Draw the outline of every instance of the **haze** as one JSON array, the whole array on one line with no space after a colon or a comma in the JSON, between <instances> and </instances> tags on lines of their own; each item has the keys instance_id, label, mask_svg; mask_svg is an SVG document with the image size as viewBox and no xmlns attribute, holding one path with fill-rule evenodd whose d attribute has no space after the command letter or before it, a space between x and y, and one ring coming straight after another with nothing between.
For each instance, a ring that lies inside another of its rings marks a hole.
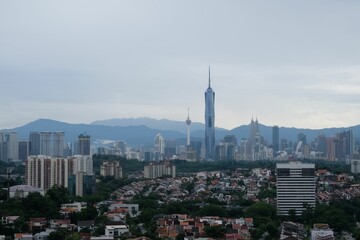
<instances>
[{"instance_id":1,"label":"haze","mask_svg":"<svg viewBox=\"0 0 360 240\"><path fill-rule=\"evenodd\" d=\"M360 108L360 47L359 43L360 1L352 1L164 1L13 1L0 0L0 129L17 127L40 118L47 118L74 123L86 123L102 119L145 116L158 119L185 120L189 106L191 121L204 122L204 95L208 82L208 68L210 64L212 87L215 92L216 126L230 129L250 122L251 117L257 117L262 124L308 128L345 127L359 124Z\"/></svg>"}]
</instances>

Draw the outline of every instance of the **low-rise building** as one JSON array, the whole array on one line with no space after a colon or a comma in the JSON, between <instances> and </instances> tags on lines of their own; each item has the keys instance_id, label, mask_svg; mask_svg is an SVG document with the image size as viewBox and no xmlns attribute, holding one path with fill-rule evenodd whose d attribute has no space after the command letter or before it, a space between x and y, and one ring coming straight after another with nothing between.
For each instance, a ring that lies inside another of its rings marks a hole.
<instances>
[{"instance_id":1,"label":"low-rise building","mask_svg":"<svg viewBox=\"0 0 360 240\"><path fill-rule=\"evenodd\" d=\"M314 224L313 229L311 229L311 240L334 240L334 233L332 229L331 230L328 224L323 224L317 223L319 224Z\"/></svg>"},{"instance_id":2,"label":"low-rise building","mask_svg":"<svg viewBox=\"0 0 360 240\"><path fill-rule=\"evenodd\" d=\"M118 224L120 225L106 225L105 230L105 234L106 236L110 236L115 237L120 236L125 233L129 232L129 230L128 226L121 224L123 225Z\"/></svg>"}]
</instances>

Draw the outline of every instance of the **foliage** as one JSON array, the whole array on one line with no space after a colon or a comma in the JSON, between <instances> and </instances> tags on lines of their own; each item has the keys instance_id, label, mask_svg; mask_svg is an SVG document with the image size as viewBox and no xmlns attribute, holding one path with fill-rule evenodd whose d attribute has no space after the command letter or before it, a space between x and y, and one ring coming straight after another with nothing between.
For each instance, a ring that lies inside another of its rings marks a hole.
<instances>
[{"instance_id":1,"label":"foliage","mask_svg":"<svg viewBox=\"0 0 360 240\"><path fill-rule=\"evenodd\" d=\"M56 204L50 198L42 196L40 193L36 192L32 193L29 193L29 195L21 200L22 206L24 212L24 216L27 220L28 218L41 217L46 217L47 219L51 219L59 217L59 208L57 208Z\"/></svg>"},{"instance_id":2,"label":"foliage","mask_svg":"<svg viewBox=\"0 0 360 240\"><path fill-rule=\"evenodd\" d=\"M198 211L198 215L203 216L212 216L227 217L228 215L228 214L225 208L221 206L212 204L205 206Z\"/></svg>"},{"instance_id":3,"label":"foliage","mask_svg":"<svg viewBox=\"0 0 360 240\"><path fill-rule=\"evenodd\" d=\"M67 188L66 188L62 186L54 185L52 188L47 191L46 196L55 203L55 204L59 209L61 206L61 204L68 203L70 202L70 198L71 198L68 192Z\"/></svg>"},{"instance_id":4,"label":"foliage","mask_svg":"<svg viewBox=\"0 0 360 240\"><path fill-rule=\"evenodd\" d=\"M272 198L276 198L276 189L261 189L257 196L260 199Z\"/></svg>"},{"instance_id":5,"label":"foliage","mask_svg":"<svg viewBox=\"0 0 360 240\"><path fill-rule=\"evenodd\" d=\"M58 230L49 234L48 240L81 240L81 236L77 233L69 231L70 230L60 229L62 230Z\"/></svg>"},{"instance_id":6,"label":"foliage","mask_svg":"<svg viewBox=\"0 0 360 240\"><path fill-rule=\"evenodd\" d=\"M205 232L208 237L211 237L215 239L223 238L226 231L222 226L206 226L204 229Z\"/></svg>"}]
</instances>

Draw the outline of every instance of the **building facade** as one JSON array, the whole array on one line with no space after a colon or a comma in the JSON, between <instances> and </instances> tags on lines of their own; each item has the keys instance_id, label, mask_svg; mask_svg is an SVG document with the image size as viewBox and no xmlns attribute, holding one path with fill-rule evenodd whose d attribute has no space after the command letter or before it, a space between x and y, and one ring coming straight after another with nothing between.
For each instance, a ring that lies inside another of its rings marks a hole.
<instances>
[{"instance_id":1,"label":"building facade","mask_svg":"<svg viewBox=\"0 0 360 240\"><path fill-rule=\"evenodd\" d=\"M94 191L95 181L93 173L93 162L91 156L76 156L67 158L39 155L37 156L29 156L25 163L25 181L27 185L34 187L43 189L46 191L55 185L62 186L69 189L70 193L77 194L88 194Z\"/></svg>"},{"instance_id":2,"label":"building facade","mask_svg":"<svg viewBox=\"0 0 360 240\"><path fill-rule=\"evenodd\" d=\"M167 161L165 161L163 162L156 163L152 162L146 166L144 166L144 178L148 178L153 179L158 178L164 176L169 176L175 178L176 176L176 166Z\"/></svg>"},{"instance_id":3,"label":"building facade","mask_svg":"<svg viewBox=\"0 0 360 240\"><path fill-rule=\"evenodd\" d=\"M100 167L100 175L105 177L107 176L111 176L115 178L115 179L122 178L122 168L119 163L120 162L112 162L104 161Z\"/></svg>"},{"instance_id":4,"label":"building facade","mask_svg":"<svg viewBox=\"0 0 360 240\"><path fill-rule=\"evenodd\" d=\"M212 89L211 87L210 74L210 67L209 69L209 80L208 87L205 93L205 159L208 160L214 160L215 158L215 109L214 105L215 101L215 93Z\"/></svg>"},{"instance_id":5,"label":"building facade","mask_svg":"<svg viewBox=\"0 0 360 240\"><path fill-rule=\"evenodd\" d=\"M272 129L272 142L273 150L275 154L280 150L280 144L279 131L279 127L277 126L273 126Z\"/></svg>"},{"instance_id":6,"label":"building facade","mask_svg":"<svg viewBox=\"0 0 360 240\"><path fill-rule=\"evenodd\" d=\"M306 164L298 162L292 162L288 163L276 163L277 183L277 209L278 215L289 215L290 211L295 211L296 216L300 216L304 210L308 207L315 208L315 190L316 186L315 181L315 174L314 172L315 168L315 164Z\"/></svg>"},{"instance_id":7,"label":"building facade","mask_svg":"<svg viewBox=\"0 0 360 240\"><path fill-rule=\"evenodd\" d=\"M78 137L78 154L81 155L90 155L90 153L91 137L89 135L85 134L80 134Z\"/></svg>"}]
</instances>

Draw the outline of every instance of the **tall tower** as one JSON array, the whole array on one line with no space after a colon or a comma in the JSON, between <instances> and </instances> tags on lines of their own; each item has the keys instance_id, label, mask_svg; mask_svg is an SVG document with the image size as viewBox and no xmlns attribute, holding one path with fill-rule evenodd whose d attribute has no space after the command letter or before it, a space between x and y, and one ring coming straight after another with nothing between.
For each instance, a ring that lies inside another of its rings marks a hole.
<instances>
[{"instance_id":1,"label":"tall tower","mask_svg":"<svg viewBox=\"0 0 360 240\"><path fill-rule=\"evenodd\" d=\"M189 117L189 107L188 109L188 117L186 121L187 127L187 146L190 146L190 127L191 121Z\"/></svg>"},{"instance_id":2,"label":"tall tower","mask_svg":"<svg viewBox=\"0 0 360 240\"><path fill-rule=\"evenodd\" d=\"M212 89L211 87L210 74L210 66L209 68L209 80L208 87L205 93L205 159L208 160L214 159L215 145L215 110L214 106L215 98L215 93Z\"/></svg>"}]
</instances>

